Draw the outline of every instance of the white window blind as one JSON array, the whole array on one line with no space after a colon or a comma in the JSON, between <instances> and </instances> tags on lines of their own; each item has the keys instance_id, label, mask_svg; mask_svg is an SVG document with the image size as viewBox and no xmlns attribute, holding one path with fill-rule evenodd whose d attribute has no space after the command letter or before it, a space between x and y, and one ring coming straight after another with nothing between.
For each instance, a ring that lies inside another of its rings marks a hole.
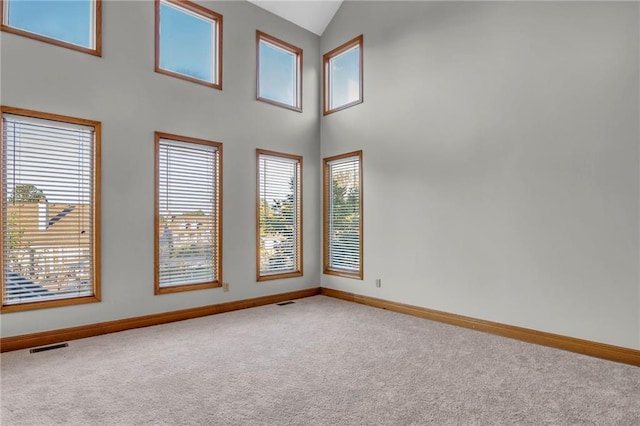
<instances>
[{"instance_id":1,"label":"white window blind","mask_svg":"<svg viewBox=\"0 0 640 426\"><path fill-rule=\"evenodd\" d=\"M361 274L361 210L360 171L361 163L359 154L347 157L326 161L325 166L325 180L326 200L328 207L326 214L326 228L325 269L350 274Z\"/></svg>"},{"instance_id":2,"label":"white window blind","mask_svg":"<svg viewBox=\"0 0 640 426\"><path fill-rule=\"evenodd\" d=\"M161 288L202 284L213 284L219 281L220 269L219 263L220 249L219 231L220 209L220 153L217 144L196 143L160 138L158 144L158 168L157 197L158 219L156 232L157 244L157 286Z\"/></svg>"},{"instance_id":3,"label":"white window blind","mask_svg":"<svg viewBox=\"0 0 640 426\"><path fill-rule=\"evenodd\" d=\"M300 179L301 157L269 154L259 152L258 158L259 214L259 267L258 278L262 277L296 273L300 274L302 253L301 242L301 183Z\"/></svg>"},{"instance_id":4,"label":"white window blind","mask_svg":"<svg viewBox=\"0 0 640 426\"><path fill-rule=\"evenodd\" d=\"M3 304L8 305L91 296L95 293L94 257L95 243L94 227L95 205L95 131L93 127L8 114L3 114L2 162L3 166L2 206Z\"/></svg>"}]
</instances>

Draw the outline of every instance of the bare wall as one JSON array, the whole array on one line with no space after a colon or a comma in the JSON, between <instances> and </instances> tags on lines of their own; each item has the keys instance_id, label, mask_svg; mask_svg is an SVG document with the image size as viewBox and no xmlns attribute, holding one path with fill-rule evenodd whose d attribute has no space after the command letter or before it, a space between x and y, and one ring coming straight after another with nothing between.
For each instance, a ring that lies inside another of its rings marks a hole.
<instances>
[{"instance_id":1,"label":"bare wall","mask_svg":"<svg viewBox=\"0 0 640 426\"><path fill-rule=\"evenodd\" d=\"M345 2L321 39L323 53L360 34L364 34L364 103L321 119L322 157L358 149L364 149L364 282L323 275L323 286L478 318L633 348L640 348L639 203L639 3L628 2L366 2ZM375 278L382 278L382 288L375 288Z\"/></svg>"},{"instance_id":2,"label":"bare wall","mask_svg":"<svg viewBox=\"0 0 640 426\"><path fill-rule=\"evenodd\" d=\"M102 234L102 303L5 314L1 316L3 337L182 309L319 286L320 265L320 207L317 189L320 183L319 156L319 37L246 2L197 2L224 15L224 51L223 90L219 91L154 72L154 7L151 1L103 1L103 57L99 58L7 33L1 33L1 104L102 121ZM230 283L230 292L215 289L154 296L153 277L153 187L154 130L223 142L223 278ZM255 275L255 151L257 147L304 155L304 277L256 283ZM255 34L256 28L304 49L303 114L255 101Z\"/></svg>"}]
</instances>

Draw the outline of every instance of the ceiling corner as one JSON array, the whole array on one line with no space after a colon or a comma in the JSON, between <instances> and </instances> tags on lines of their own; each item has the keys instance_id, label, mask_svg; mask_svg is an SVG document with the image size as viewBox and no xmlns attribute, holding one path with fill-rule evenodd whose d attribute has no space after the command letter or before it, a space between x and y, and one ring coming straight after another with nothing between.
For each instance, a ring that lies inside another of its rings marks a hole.
<instances>
[{"instance_id":1,"label":"ceiling corner","mask_svg":"<svg viewBox=\"0 0 640 426\"><path fill-rule=\"evenodd\" d=\"M270 12L315 34L321 36L341 5L344 0L247 0L250 2Z\"/></svg>"}]
</instances>

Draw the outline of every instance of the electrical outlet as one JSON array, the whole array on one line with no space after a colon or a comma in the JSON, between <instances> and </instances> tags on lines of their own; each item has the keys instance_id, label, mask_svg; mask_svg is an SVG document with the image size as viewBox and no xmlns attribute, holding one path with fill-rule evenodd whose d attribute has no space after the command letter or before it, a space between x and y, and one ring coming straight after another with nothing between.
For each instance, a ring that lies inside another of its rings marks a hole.
<instances>
[{"instance_id":1,"label":"electrical outlet","mask_svg":"<svg viewBox=\"0 0 640 426\"><path fill-rule=\"evenodd\" d=\"M379 288L381 287L381 279L376 279L376 287Z\"/></svg>"},{"instance_id":2,"label":"electrical outlet","mask_svg":"<svg viewBox=\"0 0 640 426\"><path fill-rule=\"evenodd\" d=\"M229 290L229 283L227 282L223 282L222 286L223 288L223 292L228 292Z\"/></svg>"}]
</instances>

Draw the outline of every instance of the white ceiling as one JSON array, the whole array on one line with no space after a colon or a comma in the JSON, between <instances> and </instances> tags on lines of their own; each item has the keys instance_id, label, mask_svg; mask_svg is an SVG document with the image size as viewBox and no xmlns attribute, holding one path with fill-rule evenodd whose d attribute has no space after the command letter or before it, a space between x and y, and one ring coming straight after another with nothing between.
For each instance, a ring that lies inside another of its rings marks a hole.
<instances>
[{"instance_id":1,"label":"white ceiling","mask_svg":"<svg viewBox=\"0 0 640 426\"><path fill-rule=\"evenodd\" d=\"M342 3L342 0L282 0L278 1L266 0L248 0L252 3L318 35L322 34Z\"/></svg>"}]
</instances>

